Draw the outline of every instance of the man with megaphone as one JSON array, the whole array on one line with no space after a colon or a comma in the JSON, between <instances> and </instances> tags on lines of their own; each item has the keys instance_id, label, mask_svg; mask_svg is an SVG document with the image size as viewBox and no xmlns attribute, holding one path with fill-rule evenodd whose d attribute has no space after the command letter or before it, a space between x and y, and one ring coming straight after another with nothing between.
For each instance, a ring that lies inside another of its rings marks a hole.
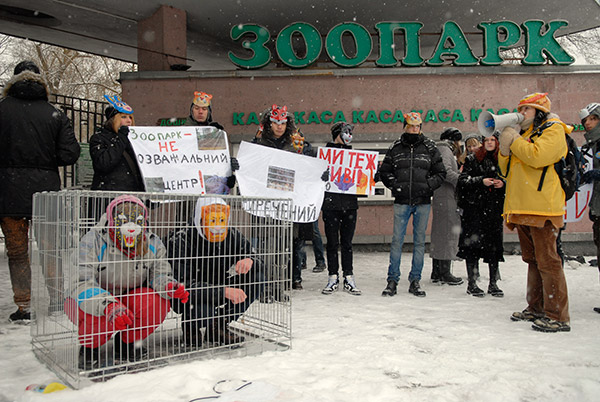
<instances>
[{"instance_id":1,"label":"man with megaphone","mask_svg":"<svg viewBox=\"0 0 600 402\"><path fill-rule=\"evenodd\" d=\"M499 138L500 152L498 163L502 176L506 178L506 194L504 206L504 217L507 227L512 230L517 228L523 259L528 265L527 288L527 308L521 312L514 312L510 318L514 321L532 321L534 330L545 332L570 332L570 323L567 286L556 244L558 231L563 225L565 197L558 174L552 166L567 154L567 146L565 134L572 130L555 115L550 113L551 103L546 93L534 93L521 98L516 110L524 117L518 122L518 131L509 124L502 128ZM493 117L495 128L507 121L502 119L506 115Z\"/></svg>"}]
</instances>

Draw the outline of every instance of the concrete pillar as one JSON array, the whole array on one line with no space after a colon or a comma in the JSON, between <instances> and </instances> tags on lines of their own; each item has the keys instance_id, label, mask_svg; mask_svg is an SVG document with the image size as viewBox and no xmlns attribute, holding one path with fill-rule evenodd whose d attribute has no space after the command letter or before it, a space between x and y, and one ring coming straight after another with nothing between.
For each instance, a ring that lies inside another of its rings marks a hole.
<instances>
[{"instance_id":1,"label":"concrete pillar","mask_svg":"<svg viewBox=\"0 0 600 402\"><path fill-rule=\"evenodd\" d=\"M146 19L138 22L138 29L137 36L138 50L137 55L139 71L158 71L171 70L173 65L185 65L187 53L187 35L186 12L170 6L162 5L153 15Z\"/></svg>"}]
</instances>

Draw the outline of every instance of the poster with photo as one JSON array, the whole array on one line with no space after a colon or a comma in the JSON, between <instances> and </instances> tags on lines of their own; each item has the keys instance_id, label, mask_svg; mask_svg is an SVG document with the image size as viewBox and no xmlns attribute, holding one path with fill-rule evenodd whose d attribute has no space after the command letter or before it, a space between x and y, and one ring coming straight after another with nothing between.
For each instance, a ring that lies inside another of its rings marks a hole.
<instances>
[{"instance_id":1,"label":"poster with photo","mask_svg":"<svg viewBox=\"0 0 600 402\"><path fill-rule=\"evenodd\" d=\"M188 126L166 127L153 127L135 126L130 128L129 138L132 145L148 192L164 192L198 194L228 194L230 189L226 186L227 178L231 174L229 147L226 132L213 127L198 127Z\"/></svg>"},{"instance_id":2,"label":"poster with photo","mask_svg":"<svg viewBox=\"0 0 600 402\"><path fill-rule=\"evenodd\" d=\"M327 162L330 171L329 180L326 185L326 191L328 192L358 195L375 195L375 184L374 177L377 170L379 152L327 147L318 147L318 158Z\"/></svg>"},{"instance_id":3,"label":"poster with photo","mask_svg":"<svg viewBox=\"0 0 600 402\"><path fill-rule=\"evenodd\" d=\"M324 196L325 182L320 179L327 167L327 163L316 158L280 150L246 142L241 142L237 157L241 169L235 172L241 195L249 197L262 197L260 201L250 200L244 203L244 209L253 215L291 221L299 223L306 223L313 222L318 219ZM292 199L293 205L291 210L287 207L289 203L278 201L278 199Z\"/></svg>"}]
</instances>

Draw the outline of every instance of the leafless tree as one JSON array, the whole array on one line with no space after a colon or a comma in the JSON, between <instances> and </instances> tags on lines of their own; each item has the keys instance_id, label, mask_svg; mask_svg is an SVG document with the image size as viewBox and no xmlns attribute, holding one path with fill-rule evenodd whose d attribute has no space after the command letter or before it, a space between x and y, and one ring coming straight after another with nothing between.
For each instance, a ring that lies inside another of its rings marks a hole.
<instances>
[{"instance_id":1,"label":"leafless tree","mask_svg":"<svg viewBox=\"0 0 600 402\"><path fill-rule=\"evenodd\" d=\"M120 71L135 71L137 67L134 63L129 63L101 56L94 55L70 49L58 47L28 40L0 35L0 58L1 62L0 77L2 84L12 75L12 68L19 60L28 59L34 61L39 67L45 77L52 94L78 97L93 100L102 100L103 95L121 94L121 87L117 80Z\"/></svg>"}]
</instances>

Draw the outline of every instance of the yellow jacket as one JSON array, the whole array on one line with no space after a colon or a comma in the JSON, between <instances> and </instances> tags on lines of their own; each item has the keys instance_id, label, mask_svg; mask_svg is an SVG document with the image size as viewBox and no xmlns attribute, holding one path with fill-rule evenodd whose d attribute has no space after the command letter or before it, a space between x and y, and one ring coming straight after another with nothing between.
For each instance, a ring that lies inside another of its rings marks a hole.
<instances>
[{"instance_id":1,"label":"yellow jacket","mask_svg":"<svg viewBox=\"0 0 600 402\"><path fill-rule=\"evenodd\" d=\"M529 139L533 131L533 124L511 144L511 157L499 155L499 165L502 176L506 176L506 191L504 207L504 216L507 217L512 214L521 215L549 216L563 216L565 212L565 195L553 165L567 154L567 146L565 138L565 132L569 133L572 129L567 126L555 115L550 115L547 121L554 122L539 135L534 137L533 142ZM537 191L544 166L548 166L541 191Z\"/></svg>"}]
</instances>

